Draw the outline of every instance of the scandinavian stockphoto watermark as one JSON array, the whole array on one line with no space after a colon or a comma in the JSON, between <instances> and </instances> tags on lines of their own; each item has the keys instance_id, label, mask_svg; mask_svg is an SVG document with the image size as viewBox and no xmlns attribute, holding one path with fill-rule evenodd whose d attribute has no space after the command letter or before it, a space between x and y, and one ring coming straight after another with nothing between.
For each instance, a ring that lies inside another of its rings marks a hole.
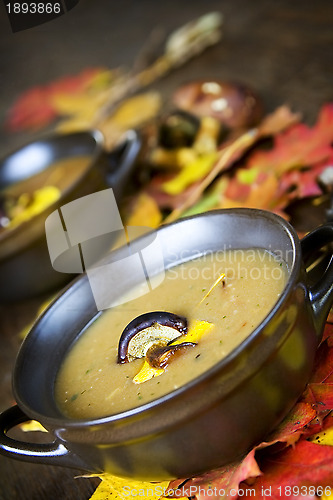
<instances>
[{"instance_id":1,"label":"scandinavian stockphoto watermark","mask_svg":"<svg viewBox=\"0 0 333 500\"><path fill-rule=\"evenodd\" d=\"M49 215L45 222L46 237L51 263L54 269L59 272L74 274L86 272L97 308L100 311L128 301L144 294L157 287L164 279L164 262L162 249L157 232L142 226L128 226L124 228L112 188L88 195L68 203ZM121 291L123 286L125 292L129 281L135 285L132 295L122 296ZM116 245L122 247L121 253L108 251ZM142 234L146 234L144 239L137 238ZM154 276L157 268L159 270L158 277Z\"/></svg>"},{"instance_id":2,"label":"scandinavian stockphoto watermark","mask_svg":"<svg viewBox=\"0 0 333 500\"><path fill-rule=\"evenodd\" d=\"M189 498L197 498L199 497L216 499L235 498L255 498L260 496L260 498L312 498L325 496L328 497L332 494L332 488L329 486L299 485L267 485L254 488L249 486L230 488L225 487L209 486L204 487L200 485L192 484L188 486L186 485L178 489L173 489L156 484L152 484L151 488L139 488L126 485L122 488L123 497L136 498L174 498L178 499Z\"/></svg>"}]
</instances>

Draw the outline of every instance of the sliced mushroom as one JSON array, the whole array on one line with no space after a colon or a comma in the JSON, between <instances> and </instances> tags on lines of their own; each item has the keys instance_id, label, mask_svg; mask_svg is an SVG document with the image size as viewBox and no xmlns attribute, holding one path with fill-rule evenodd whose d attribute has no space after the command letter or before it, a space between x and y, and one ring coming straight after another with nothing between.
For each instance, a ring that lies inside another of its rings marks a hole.
<instances>
[{"instance_id":1,"label":"sliced mushroom","mask_svg":"<svg viewBox=\"0 0 333 500\"><path fill-rule=\"evenodd\" d=\"M150 366L154 368L165 368L170 362L181 354L183 350L188 348L193 347L198 344L191 342L184 342L179 344L174 345L170 345L159 347L152 346L146 353L146 358Z\"/></svg>"},{"instance_id":2,"label":"sliced mushroom","mask_svg":"<svg viewBox=\"0 0 333 500\"><path fill-rule=\"evenodd\" d=\"M161 347L165 346L169 343L187 332L187 322L186 318L177 315L169 312L160 311L156 311L143 314L137 317L130 322L123 331L118 344L118 363L124 363L132 361L133 359L145 357L146 353L152 346Z\"/></svg>"},{"instance_id":3,"label":"sliced mushroom","mask_svg":"<svg viewBox=\"0 0 333 500\"><path fill-rule=\"evenodd\" d=\"M165 367L188 347L194 347L203 336L214 328L213 324L205 321L195 320L190 326L188 332L180 336L169 345L162 347L156 345L150 348L146 354L144 363L137 375L133 379L134 384L140 384L163 374ZM152 366L152 364L157 366L158 367Z\"/></svg>"}]
</instances>

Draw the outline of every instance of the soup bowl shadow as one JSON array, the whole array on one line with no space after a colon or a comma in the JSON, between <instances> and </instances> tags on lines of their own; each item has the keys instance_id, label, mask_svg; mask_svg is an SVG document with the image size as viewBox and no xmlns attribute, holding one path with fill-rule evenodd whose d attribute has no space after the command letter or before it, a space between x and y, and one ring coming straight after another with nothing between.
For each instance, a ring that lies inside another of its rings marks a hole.
<instances>
[{"instance_id":1,"label":"soup bowl shadow","mask_svg":"<svg viewBox=\"0 0 333 500\"><path fill-rule=\"evenodd\" d=\"M91 420L72 420L61 415L54 397L55 380L65 356L84 328L99 315L87 276L82 276L72 283L50 306L34 326L23 343L16 362L13 379L13 390L18 405L5 411L0 418L0 452L10 458L74 468L92 472L108 472L119 476L153 481L194 476L236 460L265 438L289 412L303 391L313 369L314 358L333 299L333 266L332 258L323 273L310 279L306 269L318 250L328 246L333 240L333 224L327 224L319 227L300 241L294 229L279 216L265 211L249 209L219 210L160 227L156 232L163 251L164 265L168 268L207 253L228 249L264 248L286 260L289 272L287 283L276 304L258 327L233 351L203 374L174 391L151 402L121 413ZM31 419L39 421L50 433L50 444L38 444L16 441L6 434L13 426ZM133 285L136 276L129 272L112 296L117 297ZM148 234L132 242L132 252L139 252L150 242ZM153 252L150 256L150 269L158 272L159 263ZM116 257L122 259L124 248L119 248Z\"/></svg>"}]
</instances>

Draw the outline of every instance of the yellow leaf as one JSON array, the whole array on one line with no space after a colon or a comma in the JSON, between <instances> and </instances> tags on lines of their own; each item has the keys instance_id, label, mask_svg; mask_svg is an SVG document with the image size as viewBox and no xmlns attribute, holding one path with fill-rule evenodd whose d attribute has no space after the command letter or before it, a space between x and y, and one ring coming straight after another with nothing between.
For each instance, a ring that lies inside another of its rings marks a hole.
<instances>
[{"instance_id":1,"label":"yellow leaf","mask_svg":"<svg viewBox=\"0 0 333 500\"><path fill-rule=\"evenodd\" d=\"M62 133L67 133L83 131L87 130L91 128L91 121L86 119L82 120L81 118L73 117L75 118L70 118L59 123L56 128L57 132Z\"/></svg>"},{"instance_id":2,"label":"yellow leaf","mask_svg":"<svg viewBox=\"0 0 333 500\"><path fill-rule=\"evenodd\" d=\"M101 482L92 496L90 500L130 500L134 498L146 498L152 500L157 500L162 497L168 490L169 481L158 482L154 483L129 479L119 478L110 474L102 474L100 477L102 481Z\"/></svg>"},{"instance_id":3,"label":"yellow leaf","mask_svg":"<svg viewBox=\"0 0 333 500\"><path fill-rule=\"evenodd\" d=\"M92 96L85 92L82 92L74 95L72 94L63 94L65 93L54 94L51 98L51 102L56 111L61 115L73 115L80 114L89 112L89 116L90 115L97 110L99 105L101 104L99 96Z\"/></svg>"},{"instance_id":4,"label":"yellow leaf","mask_svg":"<svg viewBox=\"0 0 333 500\"><path fill-rule=\"evenodd\" d=\"M126 226L145 226L154 228L158 227L162 219L162 215L158 206L156 202L152 197L145 193L141 193L136 200L131 214L126 222Z\"/></svg>"},{"instance_id":5,"label":"yellow leaf","mask_svg":"<svg viewBox=\"0 0 333 500\"><path fill-rule=\"evenodd\" d=\"M44 432L48 432L39 422L34 420L30 420L30 421L20 424L20 427L23 432L37 431Z\"/></svg>"},{"instance_id":6,"label":"yellow leaf","mask_svg":"<svg viewBox=\"0 0 333 500\"><path fill-rule=\"evenodd\" d=\"M185 168L189 163L193 163L198 157L198 155L193 148L185 147L181 147L173 149L166 149L161 147L157 147L152 150L149 157L149 161L153 167L156 166L160 169L162 167L166 169L179 170Z\"/></svg>"},{"instance_id":7,"label":"yellow leaf","mask_svg":"<svg viewBox=\"0 0 333 500\"><path fill-rule=\"evenodd\" d=\"M204 335L210 331L214 328L214 324L202 320L194 320L191 324L187 333L178 338L170 344L173 345L179 344L185 342L191 342L195 343L199 341L202 337Z\"/></svg>"},{"instance_id":8,"label":"yellow leaf","mask_svg":"<svg viewBox=\"0 0 333 500\"><path fill-rule=\"evenodd\" d=\"M88 81L86 86L90 89L96 90L108 88L112 82L116 79L117 75L117 73L118 72L107 69L106 70L102 70L93 75L92 76L90 80Z\"/></svg>"},{"instance_id":9,"label":"yellow leaf","mask_svg":"<svg viewBox=\"0 0 333 500\"><path fill-rule=\"evenodd\" d=\"M217 151L209 154L202 155L182 169L180 173L176 175L173 179L164 183L162 187L165 192L171 195L176 195L181 193L189 186L195 182L202 179L206 175L209 173L217 159L218 155Z\"/></svg>"},{"instance_id":10,"label":"yellow leaf","mask_svg":"<svg viewBox=\"0 0 333 500\"><path fill-rule=\"evenodd\" d=\"M156 116L161 106L161 98L158 92L148 92L127 99L121 104L113 114L111 119L118 126L124 129L137 127L139 125Z\"/></svg>"},{"instance_id":11,"label":"yellow leaf","mask_svg":"<svg viewBox=\"0 0 333 500\"><path fill-rule=\"evenodd\" d=\"M15 212L11 218L8 227L15 227L20 224L26 221L39 214L46 208L59 199L61 192L57 187L53 186L45 186L38 189L33 192L32 201L30 201L30 196L24 193L20 196L15 207Z\"/></svg>"},{"instance_id":12,"label":"yellow leaf","mask_svg":"<svg viewBox=\"0 0 333 500\"><path fill-rule=\"evenodd\" d=\"M155 377L157 377L163 374L164 373L164 369L163 368L159 369L157 368L151 367L149 363L145 360L143 365L139 372L137 374L133 379L134 384L140 384Z\"/></svg>"},{"instance_id":13,"label":"yellow leaf","mask_svg":"<svg viewBox=\"0 0 333 500\"><path fill-rule=\"evenodd\" d=\"M309 440L321 445L326 445L333 446L333 427L318 433Z\"/></svg>"}]
</instances>

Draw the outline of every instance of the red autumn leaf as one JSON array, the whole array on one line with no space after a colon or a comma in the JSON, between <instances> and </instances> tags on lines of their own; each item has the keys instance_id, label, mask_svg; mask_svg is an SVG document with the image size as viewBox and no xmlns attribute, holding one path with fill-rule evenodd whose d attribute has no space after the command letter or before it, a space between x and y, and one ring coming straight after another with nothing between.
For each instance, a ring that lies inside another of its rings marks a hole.
<instances>
[{"instance_id":1,"label":"red autumn leaf","mask_svg":"<svg viewBox=\"0 0 333 500\"><path fill-rule=\"evenodd\" d=\"M333 371L333 348L328 346L328 339L325 339L320 345L318 349L316 354L315 367L310 382L313 383L320 383L327 382L330 377L332 377Z\"/></svg>"},{"instance_id":2,"label":"red autumn leaf","mask_svg":"<svg viewBox=\"0 0 333 500\"><path fill-rule=\"evenodd\" d=\"M311 404L304 402L298 402L287 416L273 433L268 438L268 440L260 444L256 449L261 449L272 445L278 442L285 443L288 445L294 444L299 439L303 432L304 427L310 423L316 416L316 411Z\"/></svg>"},{"instance_id":3,"label":"red autumn leaf","mask_svg":"<svg viewBox=\"0 0 333 500\"><path fill-rule=\"evenodd\" d=\"M83 71L77 75L62 78L43 86L37 86L30 89L21 94L13 105L8 114L6 125L10 131L16 131L32 129L37 130L49 124L57 117L57 113L52 104L52 96L57 93L74 93L83 90L87 84L101 69L94 68Z\"/></svg>"},{"instance_id":4,"label":"red autumn leaf","mask_svg":"<svg viewBox=\"0 0 333 500\"><path fill-rule=\"evenodd\" d=\"M176 209L181 206L187 198L197 187L198 183L194 183L178 195L171 195L163 191L162 186L171 176L161 175L154 177L146 188L146 193L154 199L158 205L160 209Z\"/></svg>"},{"instance_id":5,"label":"red autumn leaf","mask_svg":"<svg viewBox=\"0 0 333 500\"><path fill-rule=\"evenodd\" d=\"M272 500L284 498L316 498L314 488L329 486L333 485L333 447L325 445L316 444L305 440L301 440L293 447L288 448L288 450L275 454L263 456L259 461L261 469L263 473L251 486L241 485L243 492L243 498L250 496L261 499L269 498ZM253 490L251 494L249 490Z\"/></svg>"},{"instance_id":6,"label":"red autumn leaf","mask_svg":"<svg viewBox=\"0 0 333 500\"><path fill-rule=\"evenodd\" d=\"M90 82L92 78L102 71L104 71L103 68L88 68L75 75L66 76L60 79L54 81L47 85L47 88L50 93L65 93L67 94L79 92L85 89Z\"/></svg>"},{"instance_id":7,"label":"red autumn leaf","mask_svg":"<svg viewBox=\"0 0 333 500\"><path fill-rule=\"evenodd\" d=\"M49 101L49 95L47 89L44 87L34 87L34 88L23 93L17 100L9 113L6 124L10 131L17 131L27 129L38 129L47 125L56 118L56 114Z\"/></svg>"},{"instance_id":8,"label":"red autumn leaf","mask_svg":"<svg viewBox=\"0 0 333 500\"><path fill-rule=\"evenodd\" d=\"M259 151L252 154L248 162L248 167L254 166L263 170L273 170L281 175L283 173L294 168L312 165L323 162L332 156L332 151L331 143L333 140L333 104L326 104L321 110L316 124L312 129L304 124L296 124L285 131L275 136L273 148L269 151Z\"/></svg>"},{"instance_id":9,"label":"red autumn leaf","mask_svg":"<svg viewBox=\"0 0 333 500\"><path fill-rule=\"evenodd\" d=\"M261 472L255 459L254 454L254 449L240 462L237 462L211 472L206 473L199 477L193 478L189 480L182 486L178 488L179 481L170 482L169 488L175 488L173 496L178 498L195 496L199 500L207 500L210 498L221 498L224 494L230 498L237 498L238 487L241 482L247 479L259 476Z\"/></svg>"},{"instance_id":10,"label":"red autumn leaf","mask_svg":"<svg viewBox=\"0 0 333 500\"><path fill-rule=\"evenodd\" d=\"M333 347L333 316L332 312L331 312L326 323L323 335L322 341L323 343L326 339L327 340L327 344L329 347Z\"/></svg>"},{"instance_id":11,"label":"red autumn leaf","mask_svg":"<svg viewBox=\"0 0 333 500\"><path fill-rule=\"evenodd\" d=\"M318 177L328 165L324 164L319 164L303 170L293 170L286 172L281 176L277 198L281 197L282 193L287 193L289 201L290 199L299 198L322 195L322 191L317 182ZM333 155L329 158L333 160Z\"/></svg>"},{"instance_id":12,"label":"red autumn leaf","mask_svg":"<svg viewBox=\"0 0 333 500\"><path fill-rule=\"evenodd\" d=\"M324 412L328 410L333 410L333 383L309 383L303 395L303 402L307 402L312 405L317 411L317 416Z\"/></svg>"},{"instance_id":13,"label":"red autumn leaf","mask_svg":"<svg viewBox=\"0 0 333 500\"><path fill-rule=\"evenodd\" d=\"M317 434L322 432L323 431L330 429L333 427L333 416L331 412L328 412L328 414L315 419L303 429L303 437L306 439L310 438L314 438L318 435Z\"/></svg>"}]
</instances>

